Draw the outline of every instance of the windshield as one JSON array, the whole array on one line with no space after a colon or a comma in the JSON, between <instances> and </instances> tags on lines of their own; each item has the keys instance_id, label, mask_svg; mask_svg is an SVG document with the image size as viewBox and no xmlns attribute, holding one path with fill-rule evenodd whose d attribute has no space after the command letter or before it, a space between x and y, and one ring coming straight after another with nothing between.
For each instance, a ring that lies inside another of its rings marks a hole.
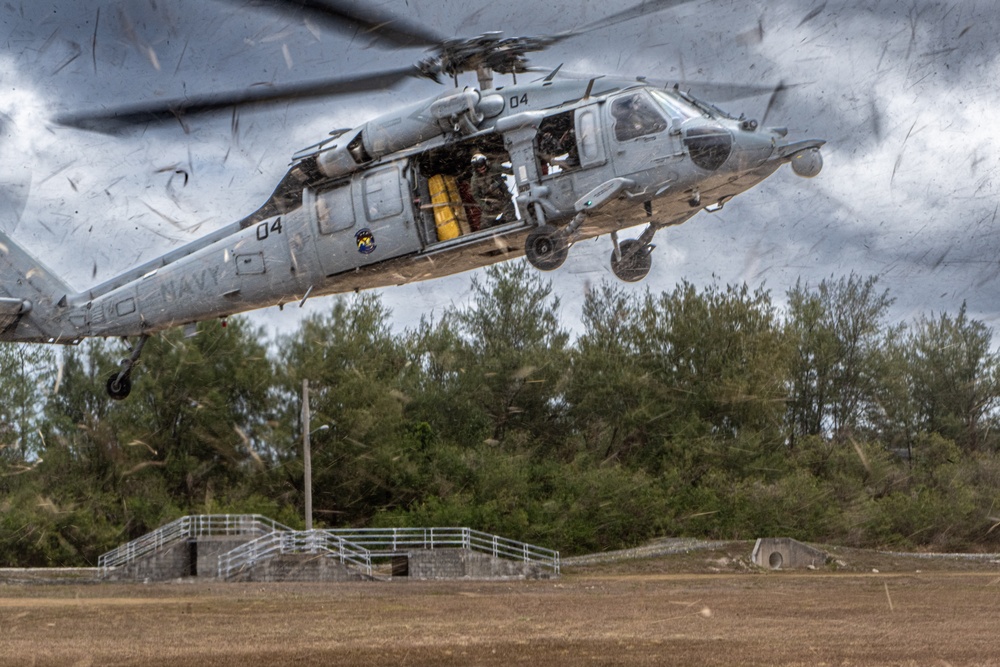
<instances>
[{"instance_id":1,"label":"windshield","mask_svg":"<svg viewBox=\"0 0 1000 667\"><path fill-rule=\"evenodd\" d=\"M664 108L671 117L679 121L702 117L708 115L707 113L681 97L673 95L667 91L655 89L650 89L649 91L657 102Z\"/></svg>"}]
</instances>

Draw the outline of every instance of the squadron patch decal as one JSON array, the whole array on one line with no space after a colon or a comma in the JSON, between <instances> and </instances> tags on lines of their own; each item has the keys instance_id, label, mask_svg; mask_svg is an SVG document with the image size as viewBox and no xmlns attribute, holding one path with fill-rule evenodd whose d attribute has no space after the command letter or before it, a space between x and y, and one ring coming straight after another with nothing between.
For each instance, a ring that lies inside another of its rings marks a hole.
<instances>
[{"instance_id":1,"label":"squadron patch decal","mask_svg":"<svg viewBox=\"0 0 1000 667\"><path fill-rule=\"evenodd\" d=\"M359 253L367 255L373 252L376 248L375 239L373 234L367 227L358 231L355 235L355 237Z\"/></svg>"}]
</instances>

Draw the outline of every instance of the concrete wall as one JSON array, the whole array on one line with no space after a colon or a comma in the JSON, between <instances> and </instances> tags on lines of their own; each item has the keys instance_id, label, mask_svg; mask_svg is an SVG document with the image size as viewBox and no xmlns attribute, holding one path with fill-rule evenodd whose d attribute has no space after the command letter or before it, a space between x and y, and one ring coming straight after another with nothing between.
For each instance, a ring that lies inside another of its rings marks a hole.
<instances>
[{"instance_id":1,"label":"concrete wall","mask_svg":"<svg viewBox=\"0 0 1000 667\"><path fill-rule=\"evenodd\" d=\"M238 535L230 535L228 536L211 536L199 537L195 542L192 554L196 561L194 569L198 578L217 578L218 562L218 556L234 549L257 537L253 535L242 536Z\"/></svg>"},{"instance_id":2,"label":"concrete wall","mask_svg":"<svg viewBox=\"0 0 1000 667\"><path fill-rule=\"evenodd\" d=\"M485 554L463 549L435 549L431 550L415 550L408 553L408 577L416 579L480 579L484 580L497 579L524 579L547 578L553 576L551 570L529 563L498 558Z\"/></svg>"},{"instance_id":3,"label":"concrete wall","mask_svg":"<svg viewBox=\"0 0 1000 667\"><path fill-rule=\"evenodd\" d=\"M152 553L116 570L108 578L113 580L160 581L169 580L192 575L193 571L191 555L191 546L187 540L181 540Z\"/></svg>"},{"instance_id":4,"label":"concrete wall","mask_svg":"<svg viewBox=\"0 0 1000 667\"><path fill-rule=\"evenodd\" d=\"M518 560L501 558L465 549L416 549L392 560L392 576L419 579L534 579L558 576L547 567ZM110 573L107 579L123 581L164 581L195 576L208 579L217 578L218 557L252 540L256 535L226 535L180 540ZM321 554L278 556L259 563L235 578L246 581L343 581L370 578L352 567L346 567L337 560Z\"/></svg>"},{"instance_id":5,"label":"concrete wall","mask_svg":"<svg viewBox=\"0 0 1000 667\"><path fill-rule=\"evenodd\" d=\"M819 567L825 564L827 557L826 553L790 538L759 538L756 542L751 557L752 561L758 566L770 569L793 569L815 567Z\"/></svg>"},{"instance_id":6,"label":"concrete wall","mask_svg":"<svg viewBox=\"0 0 1000 667\"><path fill-rule=\"evenodd\" d=\"M163 581L186 577L213 578L217 577L218 556L231 550L256 537L256 535L232 535L228 536L202 537L190 540L184 539L169 545L113 572L108 578L112 580Z\"/></svg>"},{"instance_id":7,"label":"concrete wall","mask_svg":"<svg viewBox=\"0 0 1000 667\"><path fill-rule=\"evenodd\" d=\"M257 563L240 574L233 577L230 581L277 582L333 582L366 580L370 577L354 569L341 564L339 560L322 554L287 554L277 556Z\"/></svg>"}]
</instances>

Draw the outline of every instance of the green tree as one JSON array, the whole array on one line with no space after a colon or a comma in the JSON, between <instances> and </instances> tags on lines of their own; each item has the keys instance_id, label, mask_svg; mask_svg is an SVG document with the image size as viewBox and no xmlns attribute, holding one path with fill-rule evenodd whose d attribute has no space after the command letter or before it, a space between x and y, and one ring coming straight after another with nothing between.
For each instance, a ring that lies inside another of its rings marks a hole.
<instances>
[{"instance_id":1,"label":"green tree","mask_svg":"<svg viewBox=\"0 0 1000 667\"><path fill-rule=\"evenodd\" d=\"M216 322L201 323L194 337L185 337L180 329L169 330L149 342L130 398L114 406L130 424L118 433L123 440L146 444L172 494L183 507L191 508L210 505L213 498L238 487L245 469L258 465L260 452L266 452L268 445L264 438L269 411L273 369L260 331L252 328L246 320L234 317L225 328Z\"/></svg>"},{"instance_id":2,"label":"green tree","mask_svg":"<svg viewBox=\"0 0 1000 667\"><path fill-rule=\"evenodd\" d=\"M121 471L127 468L128 452L123 452L115 436L117 425L105 409L109 401L103 391L104 379L96 369L103 361L110 362L105 341L91 340L78 347L60 348L57 367L44 375L52 380L51 389L38 404L40 415L37 431L39 443L30 466L8 480L0 476L0 487L11 481L17 486L10 489L3 502L7 509L4 534L17 535L14 545L0 539L0 560L12 565L64 565L95 564L97 556L114 545L126 520L121 510L129 505L130 490L120 487ZM160 499L169 504L169 500L160 494Z\"/></svg>"},{"instance_id":3,"label":"green tree","mask_svg":"<svg viewBox=\"0 0 1000 667\"><path fill-rule=\"evenodd\" d=\"M0 394L3 398L0 402L0 458L13 459L22 462L31 458L41 445L38 435L44 396L51 389L55 374L54 363L55 356L51 348L37 345L2 343L0 347Z\"/></svg>"},{"instance_id":4,"label":"green tree","mask_svg":"<svg viewBox=\"0 0 1000 667\"><path fill-rule=\"evenodd\" d=\"M472 303L454 313L455 328L462 338L462 345L458 348L465 370L463 388L469 398L485 412L489 420L488 438L498 443L514 439L516 444L538 444L544 447L561 440L557 424L564 412L563 390L568 371L568 333L561 327L559 319L559 299L553 296L551 283L544 280L525 260L488 267L484 273L484 280L472 278Z\"/></svg>"},{"instance_id":5,"label":"green tree","mask_svg":"<svg viewBox=\"0 0 1000 667\"><path fill-rule=\"evenodd\" d=\"M881 354L873 362L873 374L879 380L875 383L873 408L870 413L870 439L878 439L888 449L907 453L907 458L912 458L912 446L922 429L914 387L912 333L901 324L888 329Z\"/></svg>"},{"instance_id":6,"label":"green tree","mask_svg":"<svg viewBox=\"0 0 1000 667\"><path fill-rule=\"evenodd\" d=\"M376 294L367 293L354 297L335 299L329 313L314 315L304 321L297 332L279 342L281 364L279 400L283 435L274 443L286 471L285 488L292 490L301 509L303 489L300 444L302 440L302 379L310 380L311 429L317 429L312 438L313 480L313 507L317 522L330 525L365 524L378 508L408 503L413 500L414 452L421 440L419 429L412 428L403 408L411 400L400 388L407 361L404 349L389 327L390 313Z\"/></svg>"},{"instance_id":7,"label":"green tree","mask_svg":"<svg viewBox=\"0 0 1000 667\"><path fill-rule=\"evenodd\" d=\"M627 461L650 444L654 423L668 416L669 406L659 402L662 397L654 380L652 370L640 354L636 331L638 305L632 295L620 288L603 282L587 293L583 307L584 330L572 349L572 375L566 394L576 432L583 441L584 451L596 460L604 462L614 460Z\"/></svg>"},{"instance_id":8,"label":"green tree","mask_svg":"<svg viewBox=\"0 0 1000 667\"><path fill-rule=\"evenodd\" d=\"M768 292L761 288L751 292L747 285L720 287L712 285L700 293L688 282L677 286L673 292L659 296L647 295L639 316L636 335L640 353L655 374L679 423L693 417L707 426L711 434L723 437L733 437L743 431L760 430L779 439L786 393L787 355L780 324Z\"/></svg>"},{"instance_id":9,"label":"green tree","mask_svg":"<svg viewBox=\"0 0 1000 667\"><path fill-rule=\"evenodd\" d=\"M969 318L964 302L956 317L943 313L937 318L922 316L918 321L908 343L912 392L920 426L923 430L939 434L954 441L965 451L996 448L997 410L1000 405L1000 357L992 349L992 331L981 322Z\"/></svg>"},{"instance_id":10,"label":"green tree","mask_svg":"<svg viewBox=\"0 0 1000 667\"><path fill-rule=\"evenodd\" d=\"M788 416L793 444L799 436L822 434L844 440L868 424L868 417L875 404L874 397L878 380L872 370L880 367L879 360L886 332L885 319L893 301L886 291L877 291L877 277L862 278L852 273L849 277L837 280L825 279L813 290L801 283L788 292L789 308L787 332L796 350L793 361Z\"/></svg>"},{"instance_id":11,"label":"green tree","mask_svg":"<svg viewBox=\"0 0 1000 667\"><path fill-rule=\"evenodd\" d=\"M423 317L415 329L407 331L402 342L407 359L403 376L403 391L407 397L406 413L414 422L427 424L428 436L443 437L458 443L474 443L483 441L491 435L492 418L476 399L472 387L478 374L473 357L458 328L453 310L448 310L437 321Z\"/></svg>"}]
</instances>

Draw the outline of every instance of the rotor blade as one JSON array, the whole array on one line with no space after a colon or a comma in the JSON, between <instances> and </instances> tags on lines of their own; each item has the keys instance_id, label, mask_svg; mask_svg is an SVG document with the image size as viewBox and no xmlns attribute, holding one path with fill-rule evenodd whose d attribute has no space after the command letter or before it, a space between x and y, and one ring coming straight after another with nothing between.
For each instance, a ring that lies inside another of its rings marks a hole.
<instances>
[{"instance_id":1,"label":"rotor blade","mask_svg":"<svg viewBox=\"0 0 1000 667\"><path fill-rule=\"evenodd\" d=\"M645 78L641 81L658 87L667 88L677 85L682 90L689 92L706 101L715 103L732 101L771 94L776 90L774 85L741 84L726 82L692 81L688 80L672 81ZM592 79L595 75L567 71L559 69L556 78L586 80ZM527 71L551 76L555 73L552 68L530 67ZM783 90L793 88L802 84L782 84Z\"/></svg>"},{"instance_id":2,"label":"rotor blade","mask_svg":"<svg viewBox=\"0 0 1000 667\"><path fill-rule=\"evenodd\" d=\"M608 27L636 18L670 9L695 1L696 0L646 0L636 5L585 25L577 29L558 34L555 39L560 40Z\"/></svg>"},{"instance_id":3,"label":"rotor blade","mask_svg":"<svg viewBox=\"0 0 1000 667\"><path fill-rule=\"evenodd\" d=\"M760 125L766 127L767 118L774 107L781 103L784 99L785 93L789 88L782 80L773 90L764 113L761 118Z\"/></svg>"},{"instance_id":4,"label":"rotor blade","mask_svg":"<svg viewBox=\"0 0 1000 667\"><path fill-rule=\"evenodd\" d=\"M319 80L285 85L262 85L247 90L159 101L100 111L63 114L53 120L60 125L109 134L115 134L137 124L183 120L192 116L209 114L237 107L269 105L288 101L347 94L388 88L411 76L419 76L419 72L412 66L398 69L339 78Z\"/></svg>"},{"instance_id":5,"label":"rotor blade","mask_svg":"<svg viewBox=\"0 0 1000 667\"><path fill-rule=\"evenodd\" d=\"M242 6L261 7L274 10L285 14L300 14L305 18L338 30L351 32L356 31L387 40L397 46L406 47L424 47L436 45L446 40L448 36L440 34L429 28L371 7L375 3L353 2L342 0L249 0L228 0Z\"/></svg>"},{"instance_id":6,"label":"rotor blade","mask_svg":"<svg viewBox=\"0 0 1000 667\"><path fill-rule=\"evenodd\" d=\"M678 84L682 90L686 90L699 97L711 102L727 102L769 94L775 92L775 87L766 85L743 84L691 81L683 81ZM804 84L787 84L783 83L778 84L783 91Z\"/></svg>"}]
</instances>

